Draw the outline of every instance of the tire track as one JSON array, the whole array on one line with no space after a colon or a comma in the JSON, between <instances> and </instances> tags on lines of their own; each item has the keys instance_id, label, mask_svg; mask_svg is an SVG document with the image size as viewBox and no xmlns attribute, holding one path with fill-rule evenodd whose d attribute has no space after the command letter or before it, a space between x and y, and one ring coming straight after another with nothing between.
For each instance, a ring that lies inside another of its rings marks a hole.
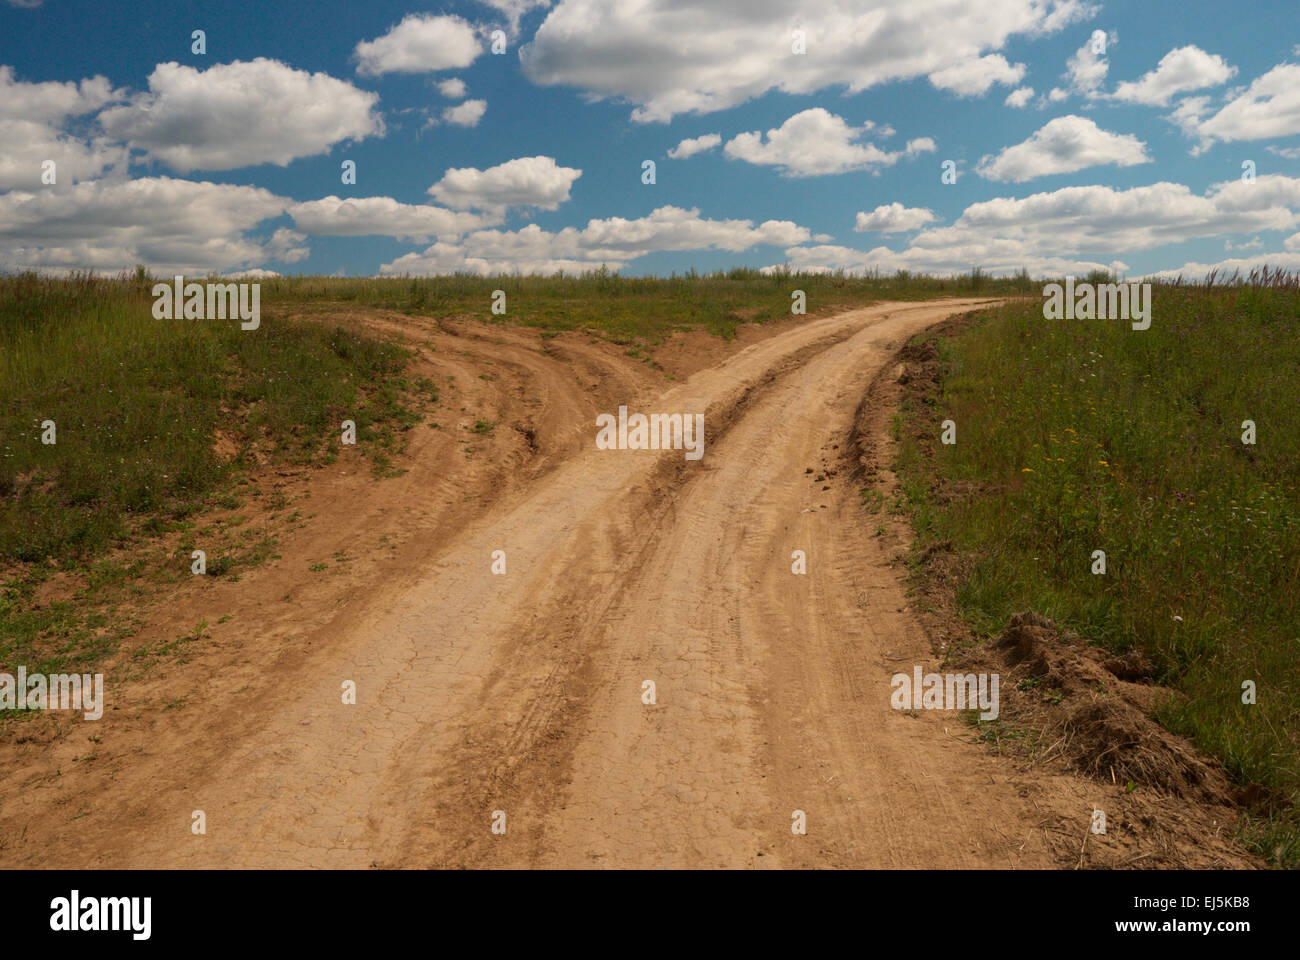
<instances>
[{"instance_id":1,"label":"tire track","mask_svg":"<svg viewBox=\"0 0 1300 960\"><path fill-rule=\"evenodd\" d=\"M626 401L633 410L705 413L705 458L687 463L680 452L596 451L576 398L548 415L553 460L511 485L480 516L464 524L423 567L336 619L332 647L302 666L290 695L278 697L219 752L207 752L195 775L160 792L147 819L124 824L95 854L115 866L593 866L688 867L1048 865L1048 854L1033 845L1012 851L999 824L1023 835L1031 814L1010 783L990 783L991 758L943 734L938 718L910 719L888 708L890 654L929 659L922 631L908 615L900 575L871 536L846 470L817 485L803 471L830 450L846 453L854 411L894 344L953 313L988 301L886 304L808 322L751 345L656 397L639 388ZM473 346L512 366L524 389L546 359L510 340ZM196 807L209 813L206 838L179 829ZM338 688L346 678L358 684L357 705L341 706ZM793 549L808 551L809 575L790 574ZM791 811L808 813L808 836L791 836ZM571 398L573 388L548 371L544 387ZM506 551L507 575L489 572L494 550ZM506 836L489 832L495 809L507 814ZM641 703L642 681L656 681L658 703Z\"/></svg>"}]
</instances>

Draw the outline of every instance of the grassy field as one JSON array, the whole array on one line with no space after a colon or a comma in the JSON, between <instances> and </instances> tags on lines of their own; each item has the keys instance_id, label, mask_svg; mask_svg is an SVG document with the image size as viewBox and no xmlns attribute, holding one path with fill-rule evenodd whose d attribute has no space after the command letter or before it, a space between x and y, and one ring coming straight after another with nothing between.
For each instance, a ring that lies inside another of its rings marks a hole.
<instances>
[{"instance_id":1,"label":"grassy field","mask_svg":"<svg viewBox=\"0 0 1300 960\"><path fill-rule=\"evenodd\" d=\"M401 347L357 335L335 324L310 322L311 313L355 305L433 317L471 317L556 330L586 328L615 339L635 338L656 343L673 330L702 328L722 336L733 335L737 323L790 316L790 291L805 290L810 313L888 298L914 298L1023 289L1027 280L991 280L978 274L945 280L901 275L863 280L831 275L763 275L752 269L723 274L655 279L626 279L602 272L581 277L273 278L262 280L263 328L245 333L232 321L156 321L151 314L153 280L142 274L113 279L0 276L0 393L7 401L0 413L0 562L85 559L122 534L129 518L181 518L194 510L246 463L253 447L300 462L310 460L343 417L356 420L359 441L392 442L386 431L406 417L399 399L407 353ZM243 453L231 464L216 456L217 435L232 438ZM491 314L492 293L499 288L508 296L505 316ZM56 444L41 443L44 422L55 422Z\"/></svg>"},{"instance_id":2,"label":"grassy field","mask_svg":"<svg viewBox=\"0 0 1300 960\"><path fill-rule=\"evenodd\" d=\"M1116 651L1140 648L1156 666L1159 679L1188 695L1167 707L1162 720L1223 760L1233 776L1294 800L1300 788L1298 629L1300 430L1300 290L1293 277L1223 287L1157 286L1150 330L1137 332L1123 322L1042 320L1042 282L1027 278L801 275L734 272L640 279L597 273L580 277L274 278L262 280L262 327L245 333L236 322L154 320L150 278L0 276L0 611L0 669L20 663L41 672L89 668L139 626L124 599L178 560L149 546L164 534L190 531L205 510L238 508L240 479L262 462L314 463L329 459L340 420L355 419L359 444L381 469L413 418L411 398L437 399L432 386L408 379L405 349L360 335L329 318L352 307L533 326L548 331L585 329L620 343L657 344L675 330L698 329L729 338L739 324L789 317L792 290L804 290L810 315L885 300L977 295L1033 297L989 312L983 322L942 344L942 381L933 405L907 411L911 418L958 423L957 445L903 443L899 468L918 534L917 550L947 540L976 560L957 597L962 611L982 635L1000 631L1010 613L1030 607ZM1296 814L1285 811L1252 822L1246 839L1281 864L1300 862ZM252 530L230 530L225 552L210 558L210 573L225 576L273 555L274 541ZM74 576L82 586L71 599L34 603L42 584L56 574ZM1240 703L1245 679L1258 684L1258 704ZM1258 443L1242 444L1242 420L1256 422ZM507 293L505 316L490 313L494 290ZM1097 549L1106 551L1106 575L1089 572ZM57 444L40 442L49 420L56 424Z\"/></svg>"},{"instance_id":3,"label":"grassy field","mask_svg":"<svg viewBox=\"0 0 1300 960\"><path fill-rule=\"evenodd\" d=\"M1159 719L1221 760L1238 783L1260 783L1283 802L1247 827L1248 843L1281 865L1300 866L1300 822L1290 805L1300 798L1300 387L1300 280L1283 274L1230 285L1155 285L1150 330L1132 331L1124 321L1044 320L1042 296L990 311L973 327L941 341L938 394L904 413L938 438L941 420L957 423L957 443L947 445L904 438L898 464L921 550L947 542L974 562L956 597L962 613L981 636L999 633L1013 612L1032 608L1117 653L1138 649L1155 665L1157 679L1187 695L1171 702ZM1257 704L1242 704L1245 680L1257 686ZM1257 443L1242 443L1246 419L1256 424ZM1095 550L1105 551L1105 575L1092 573Z\"/></svg>"},{"instance_id":4,"label":"grassy field","mask_svg":"<svg viewBox=\"0 0 1300 960\"><path fill-rule=\"evenodd\" d=\"M0 279L0 493L0 668L22 663L39 672L89 668L137 626L133 617L119 608L142 578L159 578L168 567L188 571L188 560L170 562L148 546L163 533L192 531L199 512L239 506L237 486L257 457L272 462L305 463L330 458L341 420L355 420L358 444L383 465L388 452L400 446L400 429L413 420L404 395L417 386L402 379L407 351L330 325L276 319L271 336L241 331L237 322L155 321L148 279L98 280L86 277L54 280L28 275ZM231 531L224 549L210 557L210 576L259 563L272 553L274 543L251 531ZM72 575L83 585L75 597L35 604L36 591L55 574ZM139 548L127 561L108 556L124 544ZM235 451L233 458L218 455L219 437ZM54 444L41 442L52 421Z\"/></svg>"},{"instance_id":5,"label":"grassy field","mask_svg":"<svg viewBox=\"0 0 1300 960\"><path fill-rule=\"evenodd\" d=\"M425 278L359 278L287 277L263 281L263 303L332 307L352 304L432 317L466 316L551 330L590 328L618 342L635 339L654 344L676 330L702 329L719 336L732 337L739 322L759 323L790 316L793 290L803 290L809 314L885 300L912 300L951 296L1028 294L1038 290L1029 277L989 278L977 270L959 277L937 278L903 273L857 278L836 274L761 273L751 268L706 275L689 274L663 278L629 278L598 272L575 276L540 277L536 276L481 277L466 275ZM493 315L490 308L494 290L506 293L506 315Z\"/></svg>"},{"instance_id":6,"label":"grassy field","mask_svg":"<svg viewBox=\"0 0 1300 960\"><path fill-rule=\"evenodd\" d=\"M277 320L272 334L242 332L236 322L155 321L147 283L92 280L48 281L29 276L0 280L0 393L6 398L0 420L0 561L89 558L126 531L129 518L180 519L195 511L261 448L289 460L307 461L343 418L355 419L360 439L376 439L376 429L402 420L396 382L407 356L400 347L360 337L336 326ZM231 463L219 458L214 447L219 430L241 451ZM46 420L55 423L55 444L40 442Z\"/></svg>"},{"instance_id":7,"label":"grassy field","mask_svg":"<svg viewBox=\"0 0 1300 960\"><path fill-rule=\"evenodd\" d=\"M455 317L534 326L549 331L583 328L621 343L655 344L675 330L700 329L731 337L738 323L790 316L792 290L805 290L809 314L881 300L1026 290L1029 279L992 280L977 272L948 280L900 275L855 279L832 275L765 275L753 270L657 279L627 279L601 271L579 277L279 278L261 279L261 327L243 332L236 321L159 321L152 316L154 279L142 270L116 278L0 275L0 516L0 669L22 663L43 673L89 669L139 626L130 606L145 584L188 573L188 554L160 553L156 544L167 533L192 538L205 511L238 509L243 479L260 463L314 464L333 457L341 420L355 420L358 447L368 453L381 476L415 416L412 400L437 400L437 388L405 376L409 353L400 346L359 335L333 319L353 308L378 308L430 318ZM216 530L203 526L204 542L224 544L208 558L208 575L231 576L274 555L274 536L248 527ZM42 585L59 575L80 584L74 596L38 602ZM505 315L491 313L493 290L508 295ZM52 420L55 444L41 442Z\"/></svg>"}]
</instances>

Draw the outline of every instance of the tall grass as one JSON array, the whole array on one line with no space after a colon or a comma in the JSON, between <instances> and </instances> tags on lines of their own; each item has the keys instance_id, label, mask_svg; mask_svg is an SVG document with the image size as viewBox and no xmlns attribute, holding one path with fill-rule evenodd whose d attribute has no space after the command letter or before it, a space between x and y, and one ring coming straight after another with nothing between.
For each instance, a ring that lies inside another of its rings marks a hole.
<instances>
[{"instance_id":1,"label":"tall grass","mask_svg":"<svg viewBox=\"0 0 1300 960\"><path fill-rule=\"evenodd\" d=\"M241 331L237 322L153 319L149 278L96 279L87 275L57 280L29 275L0 278L0 467L0 561L86 560L125 534L134 518L158 524L193 513L260 449L290 459L306 459L344 417L356 420L360 440L372 437L377 422L401 415L391 384L406 363L405 350L359 336L342 328L264 315L260 331ZM218 430L239 453L232 463L215 453ZM55 444L42 443L43 423L54 422Z\"/></svg>"},{"instance_id":2,"label":"tall grass","mask_svg":"<svg viewBox=\"0 0 1300 960\"><path fill-rule=\"evenodd\" d=\"M596 270L579 275L483 277L465 274L436 277L329 278L325 277L288 277L263 280L263 302L302 305L356 304L436 317L467 316L556 330L592 327L615 339L641 338L655 343L674 330L699 328L723 337L733 337L737 323L766 321L790 316L792 291L804 290L809 313L862 305L884 299L925 299L944 296L1029 294L1038 292L1029 277L990 278L977 269L964 276L941 278L904 272L853 278L842 273L795 273L783 270L766 273L753 269L739 268L706 275L691 273L666 277L633 278ZM499 289L507 295L507 313L504 318L490 314L492 293Z\"/></svg>"},{"instance_id":3,"label":"tall grass","mask_svg":"<svg viewBox=\"0 0 1300 960\"><path fill-rule=\"evenodd\" d=\"M89 668L138 627L130 594L144 580L188 575L188 551L159 560L150 536L174 530L191 539L200 513L213 506L236 507L235 484L255 461L327 459L343 418L356 421L358 442L381 468L400 428L414 419L405 401L414 387L434 395L432 384L411 384L401 375L409 354L399 346L358 335L332 318L352 307L383 308L422 316L479 318L556 330L586 328L616 340L658 341L674 330L699 328L731 337L738 323L789 316L792 290L805 290L810 313L887 298L914 298L971 292L974 280L898 276L855 279L834 275L762 274L754 270L633 280L600 269L579 277L275 278L261 280L262 323L257 331L242 331L237 322L153 319L150 275L140 270L112 279L80 275L57 279L29 274L0 277L0 552L0 666L22 663L39 672ZM273 555L273 535L268 530L208 534L209 574L238 576L231 570ZM56 570L75 575L78 593L37 603L37 592ZM499 318L490 313L493 290L507 292L507 314ZM1016 282L980 282L986 292L1016 289ZM40 442L46 421L55 423L56 444Z\"/></svg>"},{"instance_id":4,"label":"tall grass","mask_svg":"<svg viewBox=\"0 0 1300 960\"><path fill-rule=\"evenodd\" d=\"M959 606L981 632L994 633L1017 610L1033 608L1114 651L1141 650L1155 663L1160 679L1187 694L1164 711L1162 721L1220 759L1238 781L1259 783L1293 802L1300 798L1300 346L1300 283L1293 274L1258 272L1253 275L1154 285L1151 329L1133 332L1125 321L1047 321L1039 299L990 310L984 322L940 344L942 383L934 407L912 411L938 432L939 421L951 418L959 425L956 445L903 444L899 467L912 498L919 546L948 540L975 559L973 571L958 591ZM1293 865L1300 860L1295 814L1256 826L1254 840L1266 854ZM1106 551L1106 575L1091 573L1094 550ZM1244 681L1257 684L1258 703L1242 704ZM1257 424L1257 444L1242 443L1244 420ZM931 496L933 474L943 477L944 496Z\"/></svg>"},{"instance_id":5,"label":"tall grass","mask_svg":"<svg viewBox=\"0 0 1300 960\"><path fill-rule=\"evenodd\" d=\"M790 316L791 292L803 289L811 312L893 298L1025 291L1029 277L990 280L977 269L967 276L942 279L904 273L863 277L745 269L657 278L625 278L603 269L576 276L471 276L364 278L290 277L261 279L262 328L248 332L227 321L156 321L151 313L153 279L142 269L112 279L79 274L57 279L29 273L0 277L0 475L0 560L85 559L123 535L133 517L153 523L190 514L250 460L250 451L268 444L279 454L305 458L345 416L356 421L361 441L370 440L375 424L405 417L396 393L406 352L302 315L343 305L364 306L438 317L475 317L557 330L586 327L618 340L660 340L673 330L701 328L728 338L739 323ZM217 456L213 447L219 433L241 452L232 464ZM507 294L507 314L498 318L489 310L496 289ZM57 443L48 446L39 440L47 420L55 424Z\"/></svg>"}]
</instances>

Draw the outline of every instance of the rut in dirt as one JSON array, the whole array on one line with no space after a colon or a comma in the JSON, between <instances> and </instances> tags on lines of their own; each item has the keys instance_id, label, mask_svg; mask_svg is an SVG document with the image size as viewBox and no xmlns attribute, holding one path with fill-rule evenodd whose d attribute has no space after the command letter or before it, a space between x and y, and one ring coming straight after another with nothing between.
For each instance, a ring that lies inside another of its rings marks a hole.
<instances>
[{"instance_id":1,"label":"rut in dirt","mask_svg":"<svg viewBox=\"0 0 1300 960\"><path fill-rule=\"evenodd\" d=\"M127 783L157 770L148 816L116 825L79 854L109 866L335 867L562 866L654 867L911 866L1047 866L1055 861L1035 825L1041 816L992 757L947 733L935 718L912 719L890 708L890 678L899 663L925 663L930 643L909 612L893 551L874 535L846 470L853 419L867 387L906 339L933 323L988 301L884 304L810 322L760 341L632 410L704 414L704 456L690 461L679 451L596 450L594 424L569 424L593 439L453 534L430 563L402 582L383 585L332 621L332 651L297 673L292 693L264 704L265 714L227 741L185 744L186 777L166 777L167 755L142 759ZM200 807L211 826L204 837L183 828ZM356 681L357 704L340 704L340 684ZM807 574L792 573L795 550L806 556ZM506 574L492 573L493 559L503 554ZM806 836L790 830L802 814Z\"/></svg>"}]
</instances>

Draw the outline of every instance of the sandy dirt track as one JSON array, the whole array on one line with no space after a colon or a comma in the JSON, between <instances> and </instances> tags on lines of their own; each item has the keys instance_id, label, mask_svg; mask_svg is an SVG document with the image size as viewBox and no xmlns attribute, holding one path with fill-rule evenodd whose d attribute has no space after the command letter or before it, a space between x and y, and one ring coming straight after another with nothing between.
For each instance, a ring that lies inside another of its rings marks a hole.
<instances>
[{"instance_id":1,"label":"sandy dirt track","mask_svg":"<svg viewBox=\"0 0 1300 960\"><path fill-rule=\"evenodd\" d=\"M599 351L557 344L550 359L509 339L479 352L501 366L517 365L532 424L503 439L498 472L460 478L498 491L475 509L419 513L399 558L365 567L347 587L316 586L295 623L305 644L218 670L222 652L161 684L210 675L174 721L136 711L90 771L77 769L52 746L29 745L0 788L0 828L17 840L0 851L3 865L142 867L1049 867L1062 862L1043 825L1075 824L1081 837L1102 788L1070 777L1027 778L969 740L955 714L911 716L889 708L891 674L934 662L929 640L907 608L897 538L877 536L850 473L850 429L868 386L907 337L982 300L879 305L787 327L668 388L605 364ZM704 459L687 462L681 452L599 451L591 410L615 411L618 402L643 412L705 413ZM449 494L418 469L373 494L392 501L357 509L357 537L384 516ZM259 588L269 597L293 587L289 572ZM357 683L357 705L340 703L344 680ZM790 572L794 550L806 551L808 574ZM190 816L206 813L207 835L191 835ZM795 810L807 814L807 836L790 832ZM494 810L506 812L506 835L491 832ZM490 572L497 549L506 553L506 575ZM656 683L657 703L641 702L646 680ZM380 318L372 325L400 329L401 317ZM604 384L596 401L584 379Z\"/></svg>"}]
</instances>

